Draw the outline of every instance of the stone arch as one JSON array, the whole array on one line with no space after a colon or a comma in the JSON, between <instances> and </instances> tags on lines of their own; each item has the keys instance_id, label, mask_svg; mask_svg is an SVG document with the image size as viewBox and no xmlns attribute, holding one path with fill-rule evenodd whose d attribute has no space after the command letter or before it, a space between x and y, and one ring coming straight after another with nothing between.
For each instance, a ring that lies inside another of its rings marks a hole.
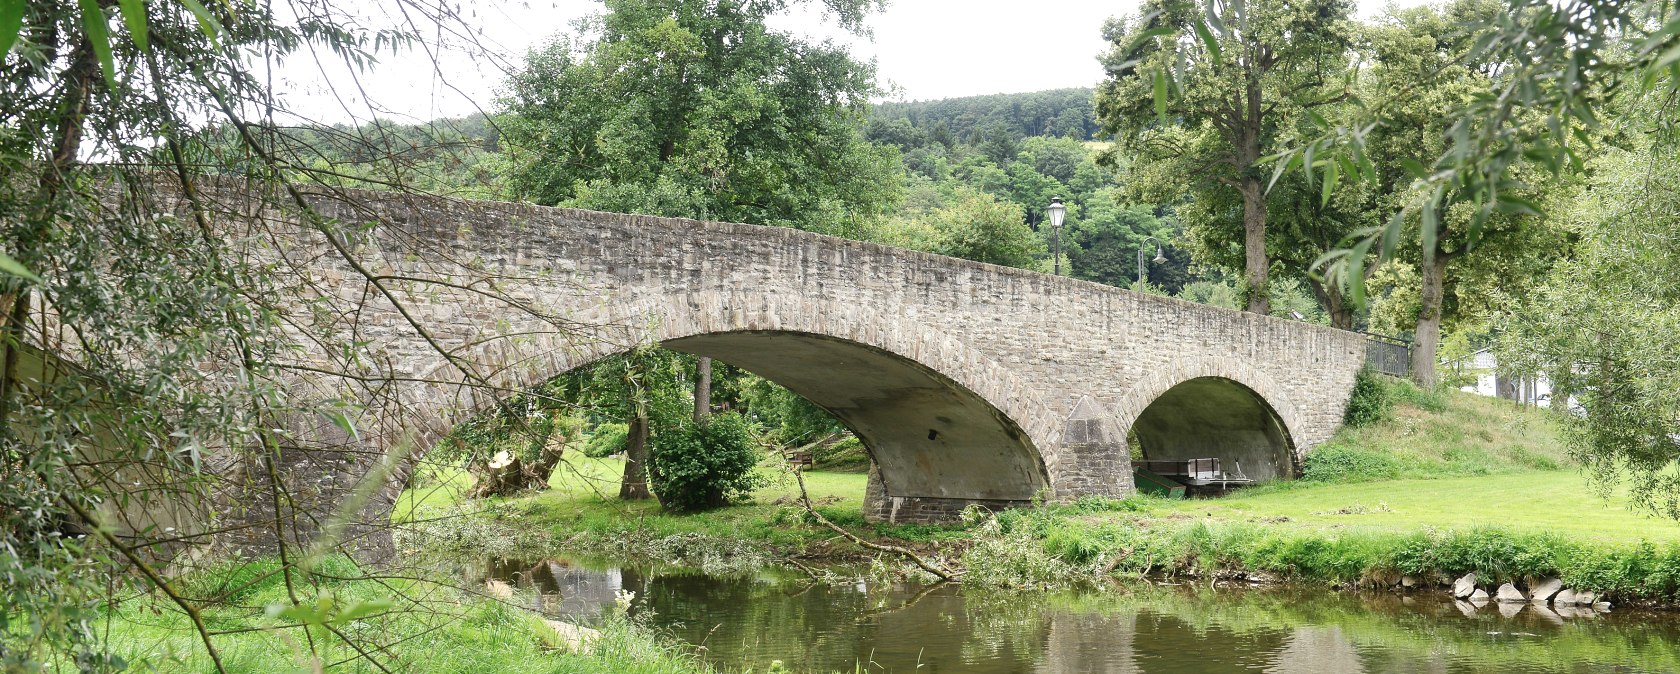
<instances>
[{"instance_id":1,"label":"stone arch","mask_svg":"<svg viewBox=\"0 0 1680 674\"><path fill-rule=\"evenodd\" d=\"M1230 454L1250 460L1243 470L1256 478L1290 477L1297 473L1302 452L1300 415L1282 387L1262 371L1235 358L1222 357L1175 360L1167 367L1152 373L1132 386L1116 407L1115 430L1122 434L1136 431L1147 455L1153 446L1170 454L1165 458L1201 458L1181 455L1204 447L1208 455ZM1269 458L1269 463L1256 462L1257 455ZM1227 440L1239 446L1220 446Z\"/></svg>"},{"instance_id":2,"label":"stone arch","mask_svg":"<svg viewBox=\"0 0 1680 674\"><path fill-rule=\"evenodd\" d=\"M606 326L587 335L548 335L532 339L515 353L501 352L477 360L498 373L498 388L516 390L533 386L555 375L644 344L657 343L730 362L782 383L833 412L863 437L877 463L888 494L895 496L1003 501L1025 500L1051 484L1058 466L1059 419L1007 369L960 340L904 315L894 316L872 308L785 293L707 291L647 296L614 295L597 298L571 315L582 325ZM796 352L837 357L907 385L882 388L876 407L903 413L916 404L947 411L958 408L967 418L935 413L911 426L905 414L880 415L824 397L806 381L789 382L762 368L776 369L774 359L758 358L756 363L736 362L741 354L790 354ZM962 457L1000 474L989 483L968 476L951 485L940 484L934 477L950 482L957 463L939 461L940 453L927 445L942 443L947 451L964 450L964 442L995 452L1012 439L1018 456ZM434 411L434 434L489 408L496 398L472 389L456 389L449 403ZM869 425L889 422L903 431L889 438L890 430ZM906 447L910 432L923 437L916 450Z\"/></svg>"}]
</instances>

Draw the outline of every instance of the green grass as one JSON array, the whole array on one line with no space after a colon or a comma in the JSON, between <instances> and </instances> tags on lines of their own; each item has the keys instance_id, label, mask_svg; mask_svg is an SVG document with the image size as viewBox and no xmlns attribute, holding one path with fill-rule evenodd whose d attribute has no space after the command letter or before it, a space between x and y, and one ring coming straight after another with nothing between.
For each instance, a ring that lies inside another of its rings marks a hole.
<instances>
[{"instance_id":1,"label":"green grass","mask_svg":"<svg viewBox=\"0 0 1680 674\"><path fill-rule=\"evenodd\" d=\"M790 476L769 461L763 468L770 481L741 503L701 513L675 514L664 512L656 500L622 501L616 498L624 460L570 455L549 480L550 490L497 501L503 506L517 510L521 521L545 528L555 539L588 545L605 542L650 541L667 538L697 536L720 540L755 542L773 551L788 552L834 537L834 533L806 520L798 501L798 486ZM867 474L808 469L804 475L806 488L818 511L832 521L863 535L889 537L909 541L935 541L965 536L960 527L946 526L866 524L861 517ZM394 518L403 522L424 511L436 512L461 501L473 478L457 468L435 469L424 485L407 491L400 497Z\"/></svg>"},{"instance_id":2,"label":"green grass","mask_svg":"<svg viewBox=\"0 0 1680 674\"><path fill-rule=\"evenodd\" d=\"M615 616L597 624L603 635L596 648L584 654L560 652L548 647L555 640L537 615L516 606L466 595L451 586L412 579L344 580L300 574L297 585L304 606L314 606L318 597L330 597L337 606L347 608L359 602L377 602L387 607L355 620L326 619L365 650L382 643L392 647L378 650L380 662L394 671L428 674L504 673L517 674L602 673L679 674L713 671L688 651L664 644L648 630ZM362 673L380 671L341 639L317 624L306 635L297 618L269 616L268 606L290 606L280 577L271 575L235 597L201 606L203 617L222 660L229 673L315 672L314 663L350 662L329 671ZM208 672L214 669L196 629L178 609L157 595L143 595L104 609L92 627L105 638L108 651L128 662L132 671ZM279 566L272 559L240 563L226 563L183 577L180 587L191 595L204 590L211 594L231 579L245 579ZM356 575L347 561L329 559L323 571L330 575Z\"/></svg>"},{"instance_id":3,"label":"green grass","mask_svg":"<svg viewBox=\"0 0 1680 674\"><path fill-rule=\"evenodd\" d=\"M1428 528L1461 530L1495 526L1517 531L1552 532L1578 540L1597 542L1680 541L1680 523L1633 510L1623 494L1606 500L1588 491L1585 478L1573 471L1530 471L1496 475L1428 480L1420 479L1334 484L1302 484L1237 494L1225 498L1173 502L1155 507L1154 516L1274 523L1299 528L1367 529L1381 531L1413 531Z\"/></svg>"},{"instance_id":4,"label":"green grass","mask_svg":"<svg viewBox=\"0 0 1680 674\"><path fill-rule=\"evenodd\" d=\"M459 503L474 481L471 475L459 468L426 466L421 469L413 484L400 495L393 509L393 520L399 523L410 521L418 509L440 509Z\"/></svg>"},{"instance_id":5,"label":"green grass","mask_svg":"<svg viewBox=\"0 0 1680 674\"><path fill-rule=\"evenodd\" d=\"M1404 382L1383 380L1386 395L1395 403L1383 421L1344 430L1309 455L1305 471L1313 478L1258 487L1218 500L1197 500L1156 508L1163 519L1191 517L1250 522L1288 518L1286 525L1299 528L1368 528L1381 531L1410 531L1422 528L1464 529L1493 524L1518 530L1553 531L1595 541L1680 540L1680 525L1630 511L1623 496L1605 502L1590 493L1561 448L1556 420L1547 412L1517 407L1507 402L1454 392L1424 392ZM756 491L749 502L695 515L666 515L655 501L621 502L616 499L622 459L590 458L573 453L551 479L549 491L508 500L563 539L578 533L608 537L630 531L649 538L688 534L761 541L772 546L799 546L830 535L797 521L795 484L785 473L767 464L773 483ZM865 526L860 517L866 474L815 470L806 472L807 489L826 517L851 528L918 541L963 537L950 527ZM433 508L454 503L472 480L463 472L451 469L433 474L424 486L406 492L397 509L397 518L406 519L416 507Z\"/></svg>"},{"instance_id":6,"label":"green grass","mask_svg":"<svg viewBox=\"0 0 1680 674\"><path fill-rule=\"evenodd\" d=\"M656 500L626 502L615 499L624 462L615 458L577 460L550 479L551 490L510 500L559 534L582 533L606 537L631 531L647 539L692 534L728 539L750 539L778 547L803 545L817 537L817 530L796 520L798 489L792 478L771 471L773 483L755 491L749 501L705 512L683 515L664 513ZM805 476L807 489L820 512L835 519L860 520L866 474L809 471Z\"/></svg>"},{"instance_id":7,"label":"green grass","mask_svg":"<svg viewBox=\"0 0 1680 674\"><path fill-rule=\"evenodd\" d=\"M1557 418L1546 412L1455 392L1424 392L1402 382L1386 381L1381 386L1396 404L1377 421L1342 431L1307 457L1303 479L1245 489L1224 498L1177 501L1140 497L1118 502L1092 502L1005 513L968 554L969 582L1024 588L1052 586L1071 578L1091 581L1114 572L1194 576L1244 574L1346 585L1388 581L1403 573L1438 583L1473 570L1485 579L1520 582L1529 577L1558 575L1570 586L1609 592L1618 601L1680 603L1680 523L1633 510L1623 492L1603 498L1592 492L1561 447Z\"/></svg>"},{"instance_id":8,"label":"green grass","mask_svg":"<svg viewBox=\"0 0 1680 674\"><path fill-rule=\"evenodd\" d=\"M1606 592L1613 602L1641 601L1672 606L1680 601L1680 542L1595 542L1552 531L1488 527L1470 529L1299 527L1286 524L1187 517L1149 502L1137 510L1094 513L1066 506L1008 511L979 531L979 542L965 553L966 583L1032 590L1101 581L1113 575L1141 574L1194 577L1259 577L1346 586L1395 583L1402 574L1439 584L1471 571L1491 587L1502 582L1524 583L1530 578L1557 576L1569 587Z\"/></svg>"},{"instance_id":9,"label":"green grass","mask_svg":"<svg viewBox=\"0 0 1680 674\"><path fill-rule=\"evenodd\" d=\"M1302 472L1313 482L1339 482L1369 480L1424 479L1568 469L1574 464L1564 449L1557 420L1553 413L1514 405L1510 402L1454 391L1423 391L1408 383L1383 377L1381 383L1387 397L1395 403L1382 420L1361 427L1341 429L1332 439L1311 450Z\"/></svg>"}]
</instances>

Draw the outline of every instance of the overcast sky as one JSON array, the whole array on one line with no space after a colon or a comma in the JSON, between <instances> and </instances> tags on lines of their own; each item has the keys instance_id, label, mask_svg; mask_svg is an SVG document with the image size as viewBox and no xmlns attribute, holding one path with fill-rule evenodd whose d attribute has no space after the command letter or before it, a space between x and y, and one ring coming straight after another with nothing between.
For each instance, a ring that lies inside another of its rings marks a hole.
<instances>
[{"instance_id":1,"label":"overcast sky","mask_svg":"<svg viewBox=\"0 0 1680 674\"><path fill-rule=\"evenodd\" d=\"M1106 18L1134 11L1138 0L896 0L866 21L874 38L856 38L831 26L816 10L803 11L772 21L775 28L815 37L831 37L846 43L857 58L876 61L881 82L892 89L891 100L921 100L1095 85L1104 75L1095 58L1106 47L1099 34ZM467 3L461 7L467 19L483 31L481 40L492 56L473 57L478 50L445 47L440 53L441 76L424 53L383 57L383 63L353 81L343 69L295 58L279 71L286 106L317 121L339 122L370 117L369 100L376 102L378 116L421 120L469 114L481 107L489 110L506 69L519 63L526 51L560 32L572 32L574 21L602 9L595 0L543 0ZM1383 5L1382 0L1360 0L1361 14L1370 15ZM397 18L368 16L374 24Z\"/></svg>"}]
</instances>

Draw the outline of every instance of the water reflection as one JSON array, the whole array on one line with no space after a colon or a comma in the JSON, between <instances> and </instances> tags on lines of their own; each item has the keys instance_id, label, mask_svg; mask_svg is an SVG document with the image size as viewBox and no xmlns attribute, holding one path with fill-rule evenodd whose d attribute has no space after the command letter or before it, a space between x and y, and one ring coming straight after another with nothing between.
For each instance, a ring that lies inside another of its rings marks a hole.
<instances>
[{"instance_id":1,"label":"water reflection","mask_svg":"<svg viewBox=\"0 0 1680 674\"><path fill-rule=\"evenodd\" d=\"M815 585L777 573L721 577L673 567L595 564L557 558L534 563L495 562L468 573L476 583L489 578L523 589L515 598L545 612L585 622L600 615L621 589L637 593L632 610L700 649L707 659L723 667L764 669L774 659L796 671L1104 673L1245 672L1314 673L1487 672L1680 672L1680 626L1671 614L1560 612L1524 605L1474 607L1436 595L1339 594L1300 590L1221 590L1145 587L1094 595L1026 596L964 592L956 586Z\"/></svg>"}]
</instances>

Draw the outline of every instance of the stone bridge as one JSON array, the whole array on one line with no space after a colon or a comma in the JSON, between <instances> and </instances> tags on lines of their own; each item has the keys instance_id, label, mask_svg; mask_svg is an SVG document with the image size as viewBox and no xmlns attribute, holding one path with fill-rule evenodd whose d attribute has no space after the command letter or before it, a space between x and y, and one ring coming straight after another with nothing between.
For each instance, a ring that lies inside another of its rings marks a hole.
<instances>
[{"instance_id":1,"label":"stone bridge","mask_svg":"<svg viewBox=\"0 0 1680 674\"><path fill-rule=\"evenodd\" d=\"M284 245L286 260L308 272L299 290L317 301L298 305L292 320L361 338L368 350L356 362L376 362L397 376L379 384L401 401L401 410L368 408L357 422L373 444L402 441L429 448L448 428L486 409L498 397L645 342L708 356L780 383L834 414L857 434L873 459L866 516L918 521L946 518L971 502L1005 507L1035 498L1120 497L1133 491L1128 432L1148 458L1222 457L1258 480L1293 476L1306 452L1336 431L1366 350L1361 336L1321 326L1221 309L1067 278L779 228L364 192L311 195L315 210L342 223L337 233ZM343 397L344 382L302 372L297 392Z\"/></svg>"}]
</instances>

